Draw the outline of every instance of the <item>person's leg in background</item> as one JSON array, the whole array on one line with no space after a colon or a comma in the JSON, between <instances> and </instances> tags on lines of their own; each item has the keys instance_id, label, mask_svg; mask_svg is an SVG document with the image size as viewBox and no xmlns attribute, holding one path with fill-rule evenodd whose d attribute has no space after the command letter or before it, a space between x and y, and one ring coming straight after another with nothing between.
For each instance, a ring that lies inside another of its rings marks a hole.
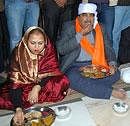
<instances>
[{"instance_id":1,"label":"person's leg in background","mask_svg":"<svg viewBox=\"0 0 130 126\"><path fill-rule=\"evenodd\" d=\"M24 20L25 16L26 8L26 2L23 0L5 0L5 12L6 14L8 27L10 39L10 46L11 52L20 40L21 40L23 29Z\"/></svg>"},{"instance_id":2,"label":"person's leg in background","mask_svg":"<svg viewBox=\"0 0 130 126\"><path fill-rule=\"evenodd\" d=\"M1 25L0 25L0 60L1 62L0 62L0 75L4 71L3 44L2 44L3 43L3 38L1 33L2 33ZM0 13L0 16L1 16L1 13ZM0 22L0 24L2 23ZM1 20L0 21L1 21Z\"/></svg>"},{"instance_id":3,"label":"person's leg in background","mask_svg":"<svg viewBox=\"0 0 130 126\"><path fill-rule=\"evenodd\" d=\"M64 18L63 16L64 20L63 19L64 22L73 20L77 17L78 13L78 7L80 2L82 2L82 0L68 0L66 6L64 13Z\"/></svg>"},{"instance_id":4,"label":"person's leg in background","mask_svg":"<svg viewBox=\"0 0 130 126\"><path fill-rule=\"evenodd\" d=\"M112 34L114 23L115 14L115 10L114 6L109 6L108 4L100 3L102 4L97 4L98 6L98 18L100 23L104 25L107 35L108 36L110 41L113 43L113 34Z\"/></svg>"},{"instance_id":5,"label":"person's leg in background","mask_svg":"<svg viewBox=\"0 0 130 126\"><path fill-rule=\"evenodd\" d=\"M113 29L113 47L115 51L116 55L117 58L118 56L119 44L121 35L121 31L129 26L130 26L130 6L115 6L115 21Z\"/></svg>"},{"instance_id":6,"label":"person's leg in background","mask_svg":"<svg viewBox=\"0 0 130 126\"><path fill-rule=\"evenodd\" d=\"M67 0L67 2L64 7L59 7L54 0L44 0L41 7L42 9L42 11L44 15L44 28L46 32L49 37L54 43L55 45L55 42L57 38L57 37L60 33L60 30L62 26L63 22L68 21L74 19L77 15L78 6L81 1L82 0Z\"/></svg>"},{"instance_id":7,"label":"person's leg in background","mask_svg":"<svg viewBox=\"0 0 130 126\"><path fill-rule=\"evenodd\" d=\"M78 7L80 2L82 2L82 0L67 0L67 4L65 6L64 10L61 14L61 18L59 18L63 20L60 21L59 31L58 29L59 33L58 31L59 34L57 35L60 35L60 33L62 26L63 23L68 21L75 20L78 14Z\"/></svg>"},{"instance_id":8,"label":"person's leg in background","mask_svg":"<svg viewBox=\"0 0 130 126\"><path fill-rule=\"evenodd\" d=\"M10 50L9 52L10 48L9 41L9 34L7 24L6 15L5 17L5 13L4 11L2 16L1 23L2 32L3 42L3 46L4 60L5 61L4 66L6 67L5 70L6 71L8 71L9 59Z\"/></svg>"},{"instance_id":9,"label":"person's leg in background","mask_svg":"<svg viewBox=\"0 0 130 126\"><path fill-rule=\"evenodd\" d=\"M0 76L4 78L7 78L8 65L9 55L9 38L7 26L5 14L4 10L0 12Z\"/></svg>"},{"instance_id":10,"label":"person's leg in background","mask_svg":"<svg viewBox=\"0 0 130 126\"><path fill-rule=\"evenodd\" d=\"M44 0L43 6L44 22L44 27L45 31L50 39L54 42L54 45L57 38L58 30L60 22L60 16L64 8L59 7L54 1L55 0Z\"/></svg>"},{"instance_id":11,"label":"person's leg in background","mask_svg":"<svg viewBox=\"0 0 130 126\"><path fill-rule=\"evenodd\" d=\"M39 2L38 1L35 1L27 3L26 11L25 14L24 27L24 31L25 31L31 26L38 26L39 12Z\"/></svg>"}]
</instances>

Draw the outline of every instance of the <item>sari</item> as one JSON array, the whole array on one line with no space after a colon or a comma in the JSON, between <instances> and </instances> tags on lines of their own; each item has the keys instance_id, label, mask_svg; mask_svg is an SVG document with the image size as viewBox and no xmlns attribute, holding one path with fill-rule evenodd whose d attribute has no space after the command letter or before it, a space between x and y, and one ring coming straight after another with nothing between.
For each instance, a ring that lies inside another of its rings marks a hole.
<instances>
[{"instance_id":1,"label":"sari","mask_svg":"<svg viewBox=\"0 0 130 126\"><path fill-rule=\"evenodd\" d=\"M14 93L10 93L12 98L9 98L6 91L6 94L7 97L3 102L6 105L1 105L2 103L0 101L0 109L2 107L11 108L18 107L18 105L16 105L12 104L13 101L17 104L21 104L22 105L19 107L27 108L33 105L29 103L28 98L29 93L35 85L40 84L38 83L43 83L40 90L38 98L38 103L51 102L56 102L61 100L65 97L67 93L67 89L69 88L69 82L66 76L59 70L59 66L57 58L56 53L52 44L48 38L46 38L46 42L45 47L41 53L37 55L32 54L28 48L26 39L28 38L29 34L33 29L37 28L41 30L43 30L37 27L33 27L28 30L27 31L22 39L22 40L14 50L13 53L13 57L11 62L10 73L10 79L11 81L9 87ZM21 100L17 102L17 101L20 97ZM0 96L0 100L2 102L1 97ZM6 95L2 93L2 95L4 95L5 96ZM12 100L8 100L8 99L12 99Z\"/></svg>"}]
</instances>

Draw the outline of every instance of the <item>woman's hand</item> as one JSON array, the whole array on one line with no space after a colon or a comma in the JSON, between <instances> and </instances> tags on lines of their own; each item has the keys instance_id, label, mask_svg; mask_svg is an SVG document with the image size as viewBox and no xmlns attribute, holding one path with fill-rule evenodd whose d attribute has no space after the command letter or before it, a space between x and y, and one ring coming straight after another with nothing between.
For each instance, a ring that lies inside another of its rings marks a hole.
<instances>
[{"instance_id":1,"label":"woman's hand","mask_svg":"<svg viewBox=\"0 0 130 126\"><path fill-rule=\"evenodd\" d=\"M28 96L28 100L30 103L31 104L37 103L38 101L38 96L40 89L41 91L41 86L39 85L35 85L31 91L30 92Z\"/></svg>"},{"instance_id":2,"label":"woman's hand","mask_svg":"<svg viewBox=\"0 0 130 126\"><path fill-rule=\"evenodd\" d=\"M66 5L67 0L54 0L59 7L64 7L65 3Z\"/></svg>"},{"instance_id":3,"label":"woman's hand","mask_svg":"<svg viewBox=\"0 0 130 126\"><path fill-rule=\"evenodd\" d=\"M55 76L55 74L50 72L48 73L46 73L38 75L38 80L39 78L38 82L39 81L43 78L45 78L51 76Z\"/></svg>"},{"instance_id":4,"label":"woman's hand","mask_svg":"<svg viewBox=\"0 0 130 126\"><path fill-rule=\"evenodd\" d=\"M16 125L22 125L24 122L24 114L21 108L16 108L16 113L14 115L13 119L13 123Z\"/></svg>"}]
</instances>

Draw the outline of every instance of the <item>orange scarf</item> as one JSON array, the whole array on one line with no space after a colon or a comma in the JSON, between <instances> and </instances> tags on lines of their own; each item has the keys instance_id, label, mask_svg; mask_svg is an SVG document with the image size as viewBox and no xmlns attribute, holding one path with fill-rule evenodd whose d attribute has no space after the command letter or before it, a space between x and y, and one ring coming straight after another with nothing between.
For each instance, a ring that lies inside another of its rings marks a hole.
<instances>
[{"instance_id":1,"label":"orange scarf","mask_svg":"<svg viewBox=\"0 0 130 126\"><path fill-rule=\"evenodd\" d=\"M97 24L95 28L96 35L95 40L95 45L92 45L86 37L82 37L81 41L80 42L81 47L88 53L92 56L92 64L97 66L101 66L107 69L109 69L109 67L105 58L104 47L103 37L101 29L99 24ZM81 28L78 18L76 18L76 32L80 32L81 30Z\"/></svg>"}]
</instances>

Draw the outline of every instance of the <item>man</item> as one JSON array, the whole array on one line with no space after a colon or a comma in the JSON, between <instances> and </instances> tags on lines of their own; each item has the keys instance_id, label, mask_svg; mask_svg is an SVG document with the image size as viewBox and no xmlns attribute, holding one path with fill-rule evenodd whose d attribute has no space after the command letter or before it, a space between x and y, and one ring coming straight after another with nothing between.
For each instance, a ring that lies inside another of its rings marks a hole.
<instances>
[{"instance_id":1,"label":"man","mask_svg":"<svg viewBox=\"0 0 130 126\"><path fill-rule=\"evenodd\" d=\"M63 30L61 32L61 36L59 36L57 41L56 44L58 53L59 53L61 65L61 70L66 73L70 81L70 86L71 88L91 97L98 98L109 99L111 95L112 95L117 98L124 99L126 96L125 90L115 89L112 90L112 84L118 80L119 78L119 71L115 71L117 70L116 65L116 58L113 50L110 46L111 42L107 40L107 35L106 37L105 32L103 36L103 30L98 23L97 18L97 10L96 12L97 7L95 4L89 3L81 3L79 6L78 11L78 15L75 21L65 23L63 26ZM85 78L85 77L81 75L80 69L83 65L84 66L91 64L95 66L100 66L105 69L109 71L111 75L107 77L100 79Z\"/></svg>"}]
</instances>

